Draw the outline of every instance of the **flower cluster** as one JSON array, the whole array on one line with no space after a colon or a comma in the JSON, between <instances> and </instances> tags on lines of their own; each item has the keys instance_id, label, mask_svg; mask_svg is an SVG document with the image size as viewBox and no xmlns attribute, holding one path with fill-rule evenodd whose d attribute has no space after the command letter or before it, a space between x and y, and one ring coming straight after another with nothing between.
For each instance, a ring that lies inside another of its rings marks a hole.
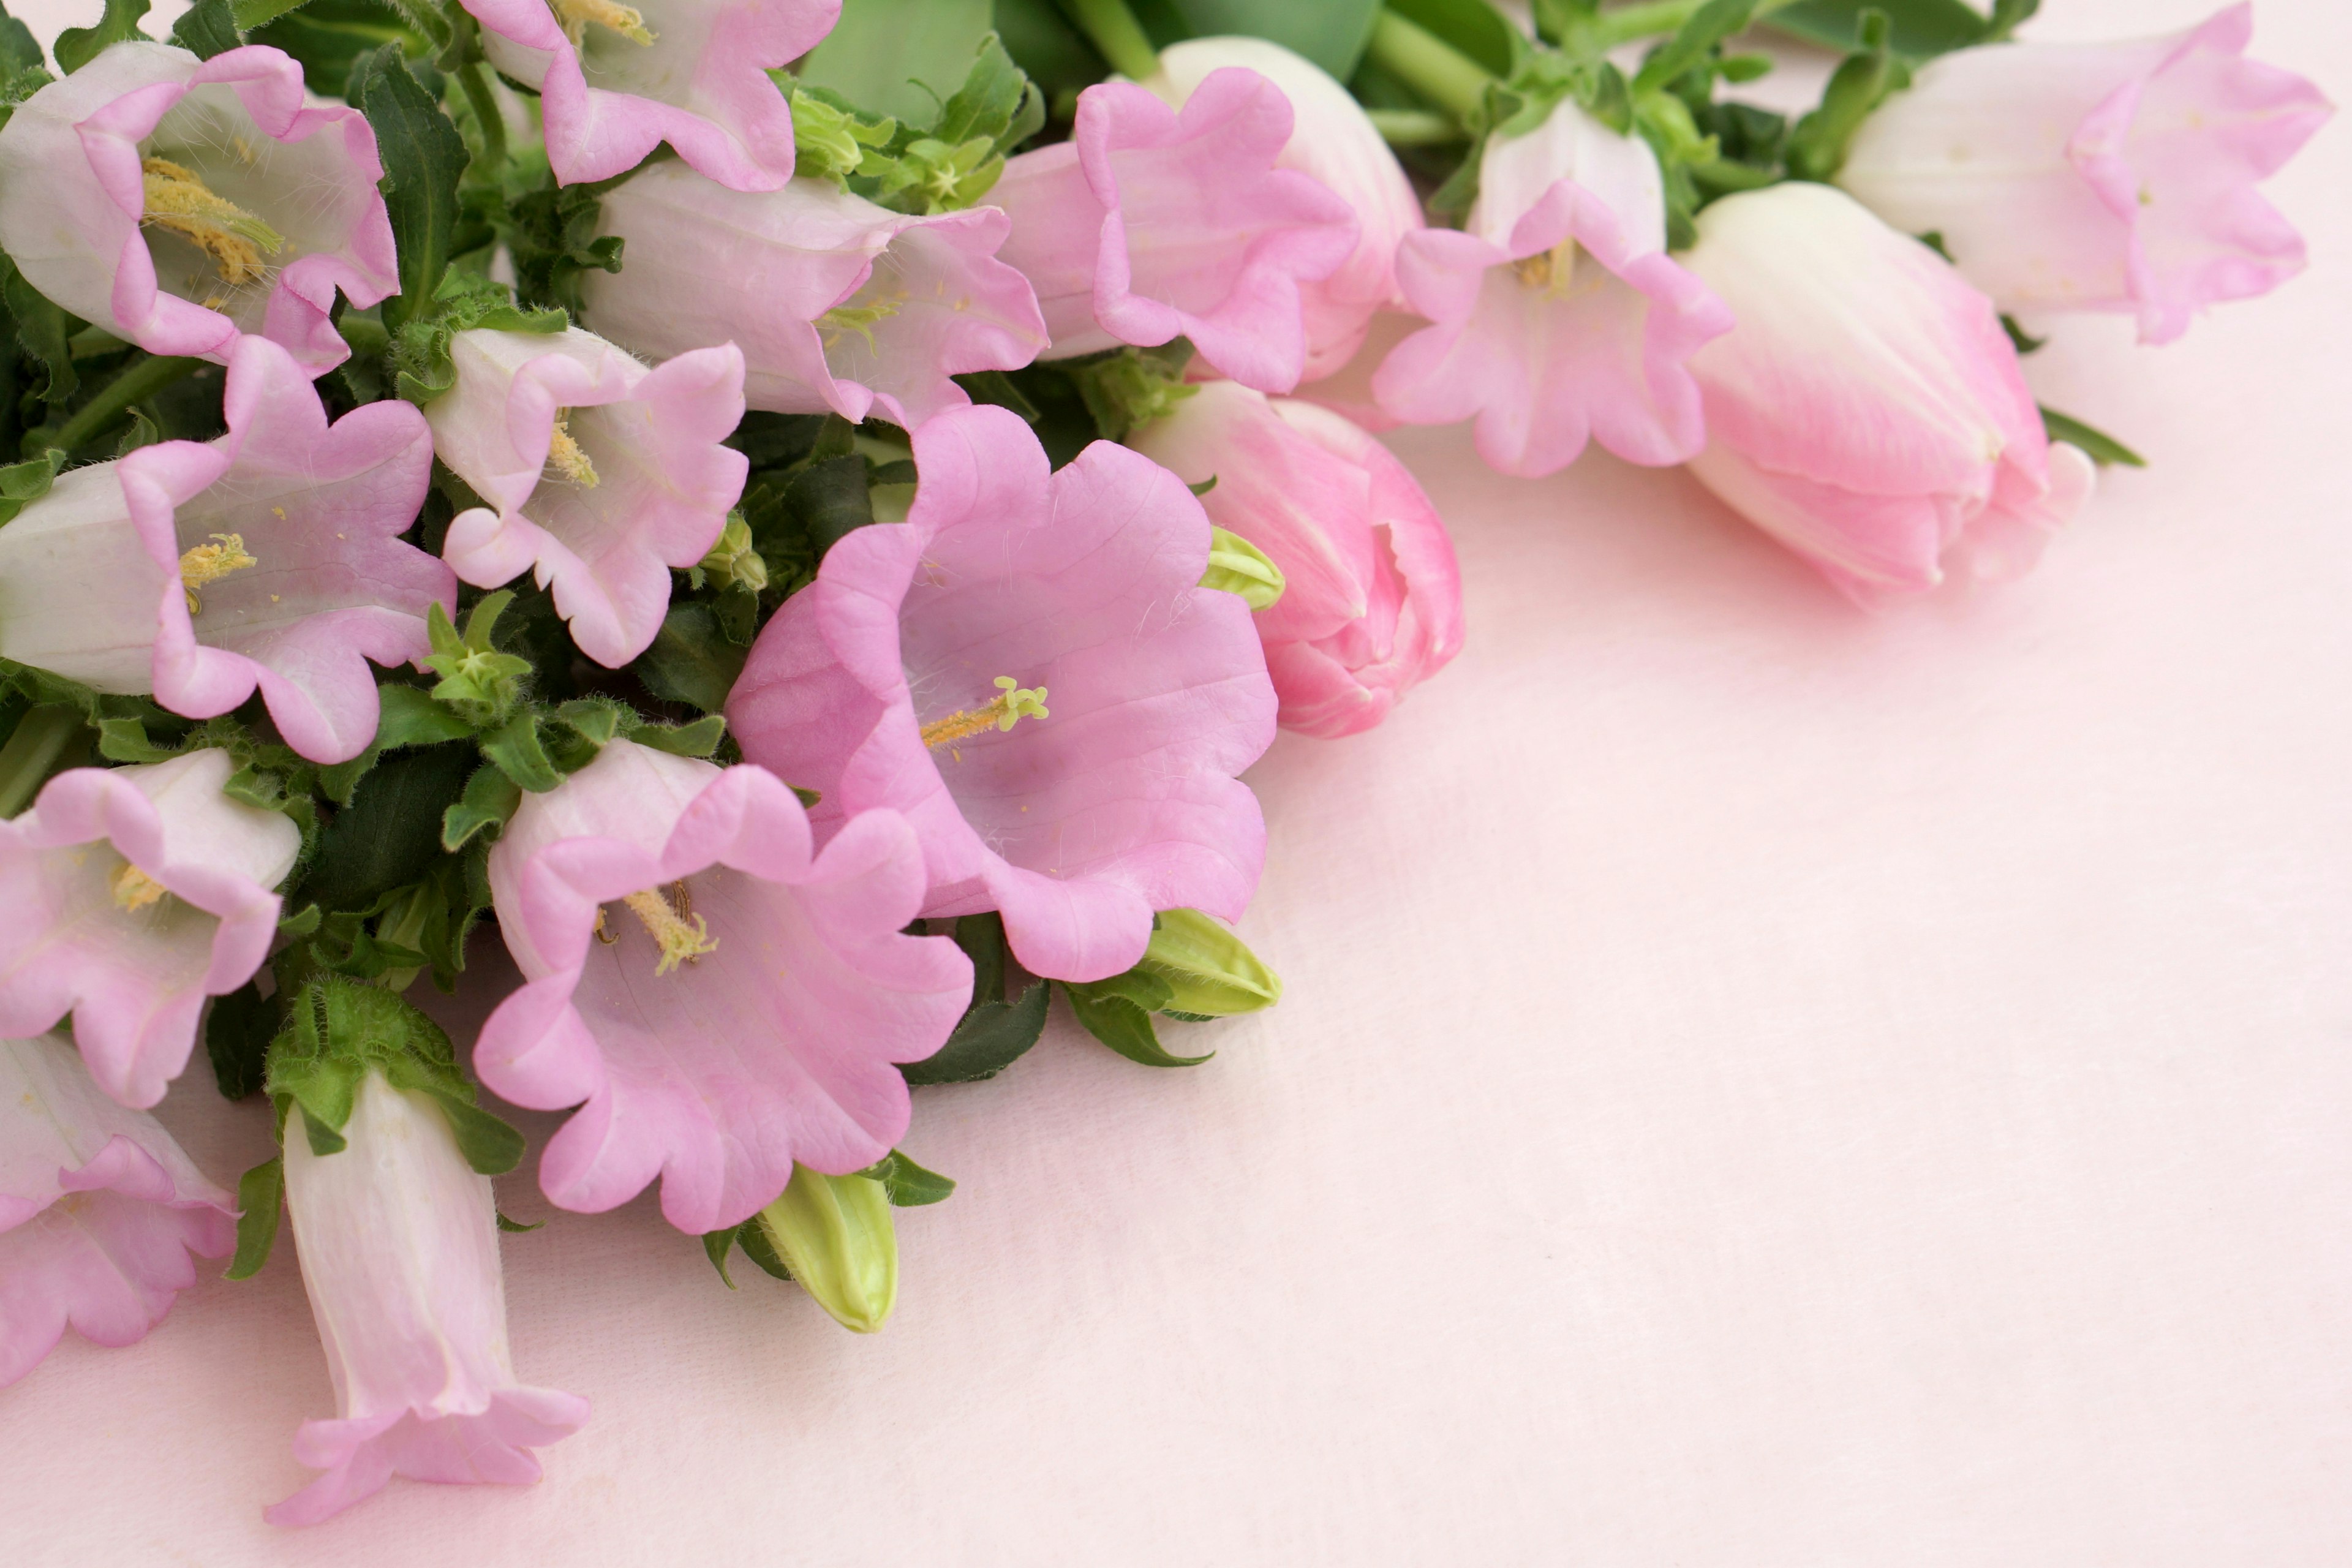
<instances>
[{"instance_id":1,"label":"flower cluster","mask_svg":"<svg viewBox=\"0 0 2352 1568\"><path fill-rule=\"evenodd\" d=\"M1465 420L1497 470L1543 476L1597 444L1630 463L1679 466L1853 596L1874 602L2029 563L2122 447L2032 401L2016 312L2125 310L2160 343L2209 302L2262 292L2301 265L2300 240L2252 192L2327 112L2309 83L2248 60L2242 5L2176 39L2063 49L2006 41L2028 5L2003 4L1968 48L1898 55L1883 17L1827 38L1850 47L1815 112L1793 122L1720 95L1769 62L1725 48L1772 0L1538 0L1538 38L1470 0L1442 33L1370 4L1314 58L1259 37L1152 38L1118 0L1088 0L1038 60L981 31L913 119L859 99L896 66L824 47L845 0L412 0L359 22L350 3L241 32L229 0L202 0L159 42L122 6L42 48L0 16L0 1384L29 1373L70 1325L110 1346L153 1329L207 1256L250 1278L289 1219L335 1401L293 1438L314 1479L268 1517L314 1523L405 1478L527 1482L588 1404L526 1381L509 1348L494 1186L529 1151L482 1098L567 1115L536 1163L548 1202L597 1214L648 1190L729 1284L736 1249L856 1331L878 1329L897 1294L895 1210L952 1189L903 1152L917 1087L993 1077L1038 1040L1056 994L1087 1034L1139 1064L1183 1067L1160 1031L1273 1005L1281 982L1236 936L1269 848L1245 772L1284 729L1334 739L1375 727L1463 647L1461 578L1445 523L1374 428ZM222 1094L264 1100L281 1151L226 1191L151 1117L201 1042ZM420 977L454 991L485 927L520 973L463 1051L407 994Z\"/></svg>"}]
</instances>

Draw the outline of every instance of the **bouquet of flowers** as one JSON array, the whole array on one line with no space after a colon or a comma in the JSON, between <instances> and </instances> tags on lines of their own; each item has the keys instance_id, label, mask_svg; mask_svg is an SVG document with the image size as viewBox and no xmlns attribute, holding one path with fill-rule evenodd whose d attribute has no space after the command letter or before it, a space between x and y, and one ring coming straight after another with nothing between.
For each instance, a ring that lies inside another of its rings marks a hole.
<instances>
[{"instance_id":1,"label":"bouquet of flowers","mask_svg":"<svg viewBox=\"0 0 2352 1568\"><path fill-rule=\"evenodd\" d=\"M1037 1042L1056 996L1093 1039L1143 1066L1194 1066L1181 1032L1276 1004L1280 980L1235 934L1268 848L1244 772L1283 727L1328 739L1367 731L1462 646L1462 588L1444 522L1376 430L1473 420L1478 453L1507 475L1552 473L1595 443L1630 463L1676 466L1866 604L2022 569L2128 449L2026 391L2027 322L2065 310L2128 311L2150 343L2299 269L2300 238L2254 192L2329 112L2309 82L2249 59L2246 5L2170 38L2069 47L2009 41L2033 1L1536 0L1532 31L1480 0L1242 6L1224 0L198 0L160 41L141 33L148 0L113 0L51 45L0 24L0 1384L31 1372L70 1325L110 1346L152 1330L205 1257L251 1277L289 1222L338 1406L294 1437L316 1480L268 1510L282 1524L323 1520L401 1476L520 1482L589 1410L511 1364L492 1178L530 1152L492 1103L569 1113L536 1163L554 1205L598 1214L647 1190L731 1288L742 1258L871 1332L896 1298L895 1206L940 1202L954 1185L903 1152L913 1088L990 1079ZM201 1043L219 1093L270 1106L281 1152L226 1189L151 1115ZM1743 45L1759 26L1837 54L1814 109L1789 117L1735 96L1774 62ZM517 971L463 1054L410 991L456 988L493 941Z\"/></svg>"}]
</instances>

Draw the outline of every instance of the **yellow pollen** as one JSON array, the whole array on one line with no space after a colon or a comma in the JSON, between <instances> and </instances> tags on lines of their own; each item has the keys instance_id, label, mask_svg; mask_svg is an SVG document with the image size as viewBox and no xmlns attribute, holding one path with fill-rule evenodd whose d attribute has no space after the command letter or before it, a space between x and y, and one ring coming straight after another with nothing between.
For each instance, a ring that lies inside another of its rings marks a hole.
<instances>
[{"instance_id":1,"label":"yellow pollen","mask_svg":"<svg viewBox=\"0 0 2352 1568\"><path fill-rule=\"evenodd\" d=\"M1549 250L1511 262L1512 269L1524 286L1544 291L1554 297L1563 297L1577 292L1578 245L1570 238ZM1587 268L1586 289L1598 286L1600 277Z\"/></svg>"},{"instance_id":2,"label":"yellow pollen","mask_svg":"<svg viewBox=\"0 0 2352 1568\"><path fill-rule=\"evenodd\" d=\"M847 304L837 306L817 318L815 323L829 348L843 331L853 332L863 338L869 351L877 348L873 327L898 314L901 300L884 298L861 305Z\"/></svg>"},{"instance_id":3,"label":"yellow pollen","mask_svg":"<svg viewBox=\"0 0 2352 1568\"><path fill-rule=\"evenodd\" d=\"M1009 732L1023 716L1043 720L1050 716L1045 704L1047 688L1023 689L1012 676L999 676L993 680L1001 694L981 708L958 711L921 726L920 736L926 747L934 748L966 739L992 728ZM960 752L950 753L960 761Z\"/></svg>"},{"instance_id":4,"label":"yellow pollen","mask_svg":"<svg viewBox=\"0 0 2352 1568\"><path fill-rule=\"evenodd\" d=\"M256 216L211 192L195 173L165 159L150 157L143 160L144 202L142 222L179 234L212 259L224 282L233 287L259 280L268 271L264 257L276 255L284 247L283 236ZM205 308L218 308L207 300Z\"/></svg>"},{"instance_id":5,"label":"yellow pollen","mask_svg":"<svg viewBox=\"0 0 2352 1568\"><path fill-rule=\"evenodd\" d=\"M235 572L259 565L258 560L247 552L240 534L230 532L209 535L215 542L194 546L182 554L179 565L188 612L192 616L201 613L202 607L197 590Z\"/></svg>"},{"instance_id":6,"label":"yellow pollen","mask_svg":"<svg viewBox=\"0 0 2352 1568\"><path fill-rule=\"evenodd\" d=\"M602 26L641 46L651 46L656 36L646 27L643 14L634 7L607 0L549 0L550 8L576 49L583 44L588 25Z\"/></svg>"},{"instance_id":7,"label":"yellow pollen","mask_svg":"<svg viewBox=\"0 0 2352 1568\"><path fill-rule=\"evenodd\" d=\"M660 949L661 955L655 973L658 977L716 950L718 942L709 936L706 920L692 913L690 896L683 880L670 885L678 905L675 908L661 890L649 889L629 894L622 901L639 920Z\"/></svg>"},{"instance_id":8,"label":"yellow pollen","mask_svg":"<svg viewBox=\"0 0 2352 1568\"><path fill-rule=\"evenodd\" d=\"M549 463L570 480L584 489L593 489L599 482L599 477L591 460L568 431L568 408L557 411L551 434Z\"/></svg>"},{"instance_id":9,"label":"yellow pollen","mask_svg":"<svg viewBox=\"0 0 2352 1568\"><path fill-rule=\"evenodd\" d=\"M127 911L135 911L151 906L165 896L165 887L127 861L110 877L110 885L116 906Z\"/></svg>"}]
</instances>

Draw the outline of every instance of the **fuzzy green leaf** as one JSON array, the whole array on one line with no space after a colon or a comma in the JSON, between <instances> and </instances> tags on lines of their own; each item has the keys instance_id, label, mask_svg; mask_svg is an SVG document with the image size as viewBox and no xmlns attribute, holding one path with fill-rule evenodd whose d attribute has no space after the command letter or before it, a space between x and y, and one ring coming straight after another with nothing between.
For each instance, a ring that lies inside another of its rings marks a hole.
<instances>
[{"instance_id":1,"label":"fuzzy green leaf","mask_svg":"<svg viewBox=\"0 0 2352 1568\"><path fill-rule=\"evenodd\" d=\"M446 807L440 821L440 846L453 854L468 844L477 835L502 828L520 805L523 791L500 768L486 763L469 775L459 799Z\"/></svg>"},{"instance_id":2,"label":"fuzzy green leaf","mask_svg":"<svg viewBox=\"0 0 2352 1568\"><path fill-rule=\"evenodd\" d=\"M173 24L169 40L205 60L240 46L237 26L229 0L199 0Z\"/></svg>"},{"instance_id":3,"label":"fuzzy green leaf","mask_svg":"<svg viewBox=\"0 0 2352 1568\"><path fill-rule=\"evenodd\" d=\"M212 1001L205 1022L205 1042L220 1094L230 1100L241 1100L259 1091L263 1086L268 1045L281 1025L275 1001L262 997L257 986L250 982Z\"/></svg>"},{"instance_id":4,"label":"fuzzy green leaf","mask_svg":"<svg viewBox=\"0 0 2352 1568\"><path fill-rule=\"evenodd\" d=\"M241 1213L237 1223L236 1252L225 1278L240 1280L251 1278L264 1267L272 1249L281 1218L283 1201L283 1158L274 1156L245 1173L238 1183L237 1202Z\"/></svg>"},{"instance_id":5,"label":"fuzzy green leaf","mask_svg":"<svg viewBox=\"0 0 2352 1568\"><path fill-rule=\"evenodd\" d=\"M150 0L105 0L100 20L93 26L66 29L58 34L52 52L61 70L68 74L77 71L106 48L119 42L145 37L137 25L151 8Z\"/></svg>"},{"instance_id":6,"label":"fuzzy green leaf","mask_svg":"<svg viewBox=\"0 0 2352 1568\"><path fill-rule=\"evenodd\" d=\"M400 294L382 302L379 312L387 328L396 331L410 319L425 314L437 296L451 254L460 216L458 184L470 158L461 136L434 98L417 80L398 44L386 44L360 66L360 89L355 101L374 131L379 156L387 173L382 185L397 250Z\"/></svg>"}]
</instances>

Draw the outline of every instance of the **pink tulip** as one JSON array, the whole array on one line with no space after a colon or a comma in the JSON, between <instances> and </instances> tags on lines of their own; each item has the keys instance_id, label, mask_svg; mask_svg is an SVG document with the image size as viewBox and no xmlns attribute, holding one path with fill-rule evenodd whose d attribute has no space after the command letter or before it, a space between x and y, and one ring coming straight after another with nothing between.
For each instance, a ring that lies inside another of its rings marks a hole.
<instances>
[{"instance_id":1,"label":"pink tulip","mask_svg":"<svg viewBox=\"0 0 2352 1568\"><path fill-rule=\"evenodd\" d=\"M1008 220L992 207L920 216L894 213L823 181L801 179L762 195L734 193L674 163L651 167L602 198L603 230L627 242L622 273L589 272L583 287L590 325L639 353L659 358L732 340L745 357L744 394L751 407L790 413L835 412L859 422L872 412L908 426L970 400L951 375L1028 364L1046 341L1035 301L1021 274L996 258Z\"/></svg>"},{"instance_id":2,"label":"pink tulip","mask_svg":"<svg viewBox=\"0 0 2352 1568\"><path fill-rule=\"evenodd\" d=\"M645 0L635 6L611 0L460 0L481 26L483 50L499 71L541 94L548 160L559 184L592 183L627 173L667 140L688 166L734 190L764 191L780 188L794 169L794 138L789 108L768 70L788 65L814 47L837 21L841 0Z\"/></svg>"},{"instance_id":3,"label":"pink tulip","mask_svg":"<svg viewBox=\"0 0 2352 1568\"><path fill-rule=\"evenodd\" d=\"M749 462L722 443L743 416L743 358L732 344L691 351L652 369L593 334L573 328L553 334L481 330L457 332L450 342L456 385L425 409L438 458L491 505L458 513L448 528L443 555L464 581L488 589L534 567L583 652L609 668L624 665L646 649L662 625L670 593L670 569L693 567L716 542L742 488Z\"/></svg>"},{"instance_id":4,"label":"pink tulip","mask_svg":"<svg viewBox=\"0 0 2352 1568\"><path fill-rule=\"evenodd\" d=\"M1737 312L1738 328L1700 351L1691 363L1705 394L1710 443L1691 471L1728 505L1807 559L1850 595L1864 602L1930 590L1956 559L1982 577L2021 573L2089 497L2094 470L2080 450L2049 442L1994 306L1924 245L1895 232L1831 186L1794 182L1718 200L1698 214L1699 239L1686 261Z\"/></svg>"},{"instance_id":5,"label":"pink tulip","mask_svg":"<svg viewBox=\"0 0 2352 1568\"><path fill-rule=\"evenodd\" d=\"M742 1223L777 1197L797 1162L833 1175L859 1171L886 1155L908 1124L908 1088L894 1064L928 1058L944 1043L971 996L970 962L947 939L902 936L923 899L922 858L909 826L891 811L859 814L814 855L808 816L790 790L760 767L719 768L616 741L552 793L529 796L491 854L488 877L503 935L527 981L485 1024L473 1059L482 1081L511 1103L545 1110L582 1105L550 1144L541 1163L541 1187L562 1207L597 1213L626 1201L660 1175L664 1215L696 1235Z\"/></svg>"},{"instance_id":6,"label":"pink tulip","mask_svg":"<svg viewBox=\"0 0 2352 1568\"><path fill-rule=\"evenodd\" d=\"M1572 463L1591 437L1624 460L1659 467L1687 461L1706 441L1700 398L1685 362L1706 342L1730 330L1731 315L1703 283L1665 255L1663 189L1655 156L1639 136L1618 136L1564 99L1542 125L1521 138L1490 140L1480 164L1480 193L1464 231L1428 229L1406 237L1398 249L1397 275L1412 307L1434 322L1396 346L1376 372L1372 388L1383 410L1400 421L1434 425L1475 416L1479 454L1500 472L1533 478Z\"/></svg>"},{"instance_id":7,"label":"pink tulip","mask_svg":"<svg viewBox=\"0 0 2352 1568\"><path fill-rule=\"evenodd\" d=\"M1142 84L1179 109L1213 72L1226 66L1252 68L1279 89L1294 110L1294 128L1275 165L1304 174L1339 195L1353 209L1360 226L1356 247L1338 270L1299 287L1306 345L1303 379L1312 382L1339 370L1361 346L1373 313L1403 303L1392 265L1399 241L1423 226L1421 204L1394 153L1355 99L1319 66L1271 41L1244 36L1182 40L1160 52L1160 73Z\"/></svg>"},{"instance_id":8,"label":"pink tulip","mask_svg":"<svg viewBox=\"0 0 2352 1568\"><path fill-rule=\"evenodd\" d=\"M1434 673L1459 651L1463 632L1460 581L1451 542L1437 512L1404 466L1362 429L1328 408L1296 400L1273 400L1230 381L1204 384L1167 415L1130 433L1127 442L1190 483L1217 480L1202 500L1212 521L1258 547L1283 572L1286 584L1279 600L1255 616L1284 727L1328 738L1355 733L1379 723L1409 688Z\"/></svg>"},{"instance_id":9,"label":"pink tulip","mask_svg":"<svg viewBox=\"0 0 2352 1568\"><path fill-rule=\"evenodd\" d=\"M813 815L821 831L847 834L858 813L883 806L904 814L919 836L929 884L921 912L935 917L1001 910L1014 954L1034 974L1084 982L1123 972L1143 955L1154 910L1188 906L1235 920L1255 890L1265 847L1261 810L1237 775L1271 743L1276 702L1247 608L1235 595L1199 588L1212 538L1202 507L1177 478L1132 450L1097 442L1055 472L1028 425L1003 408L977 406L940 416L913 434L919 481L907 521L857 529L830 548L814 584L788 600L762 631L729 702L728 720L749 758L823 795Z\"/></svg>"},{"instance_id":10,"label":"pink tulip","mask_svg":"<svg viewBox=\"0 0 2352 1568\"><path fill-rule=\"evenodd\" d=\"M1012 158L990 197L1011 216L1012 232L1001 254L1034 285L1053 342L1046 358L1065 358L1129 344L1150 346L1187 336L1208 365L1262 392L1288 392L1300 378L1307 354L1301 289L1340 270L1358 247L1358 223L1347 202L1307 175L1275 165L1293 135L1294 114L1280 88L1254 71L1228 67L1210 72L1177 112L1143 88L1124 82L1098 83L1080 94L1072 140Z\"/></svg>"},{"instance_id":11,"label":"pink tulip","mask_svg":"<svg viewBox=\"0 0 2352 1568\"><path fill-rule=\"evenodd\" d=\"M0 239L28 283L63 309L152 353L226 361L241 333L258 333L285 347L310 375L323 374L350 352L330 318L338 288L356 308L370 306L398 290L394 239L378 181L383 175L372 127L358 110L339 105L305 106L301 67L276 48L249 45L202 60L184 49L138 40L114 45L75 73L39 89L0 129Z\"/></svg>"},{"instance_id":12,"label":"pink tulip","mask_svg":"<svg viewBox=\"0 0 2352 1568\"><path fill-rule=\"evenodd\" d=\"M159 1123L143 1110L126 1109L100 1091L64 1036L0 1040L0 1388L25 1375L54 1348L68 1321L88 1340L112 1348L134 1343L158 1324L195 1278L189 1254L219 1258L234 1248L236 1210L228 1194L207 1180Z\"/></svg>"},{"instance_id":13,"label":"pink tulip","mask_svg":"<svg viewBox=\"0 0 2352 1568\"><path fill-rule=\"evenodd\" d=\"M424 417L402 401L369 403L330 426L316 391L285 350L267 339L245 338L233 350L225 384L226 436L208 443L168 440L112 461L70 470L0 532L0 655L116 693L151 692L171 710L199 719L229 712L258 689L283 739L306 758L329 764L356 756L374 737L379 700L367 660L387 665L421 659L428 651L426 607L455 601L449 568L396 537L413 523L428 486L432 440Z\"/></svg>"},{"instance_id":14,"label":"pink tulip","mask_svg":"<svg viewBox=\"0 0 2352 1568\"><path fill-rule=\"evenodd\" d=\"M293 1440L296 1460L326 1472L264 1514L275 1525L314 1524L377 1492L395 1474L440 1483L530 1483L542 1473L530 1449L568 1436L588 1418L588 1402L570 1394L520 1384L511 1365L492 1183L468 1166L436 1098L395 1088L371 1068L357 1087L341 1152L314 1154L298 1117L288 1127L283 1153L285 1209L293 1225L304 1284L335 1389L337 1417L305 1421Z\"/></svg>"},{"instance_id":15,"label":"pink tulip","mask_svg":"<svg viewBox=\"0 0 2352 1568\"><path fill-rule=\"evenodd\" d=\"M301 835L287 816L238 803L221 793L236 766L226 752L206 748L147 766L73 769L47 781L32 807L0 828L0 1038L37 1035L72 1016L74 1036L98 1084L128 1107L152 1107L186 1063L205 997L232 992L253 975L268 952L280 907L276 889L293 867Z\"/></svg>"},{"instance_id":16,"label":"pink tulip","mask_svg":"<svg viewBox=\"0 0 2352 1568\"><path fill-rule=\"evenodd\" d=\"M2252 5L2240 4L2172 37L2117 43L2003 45L1961 50L1935 59L1863 124L1838 179L1841 184L1899 230L1938 233L1965 276L2005 310L2126 311L2137 316L2141 341L2159 344L2180 336L2193 316L2214 302L2263 294L2305 267L2302 237L2252 187L2286 163L2332 111L2316 86L2292 72L2242 58L2252 30Z\"/></svg>"}]
</instances>

